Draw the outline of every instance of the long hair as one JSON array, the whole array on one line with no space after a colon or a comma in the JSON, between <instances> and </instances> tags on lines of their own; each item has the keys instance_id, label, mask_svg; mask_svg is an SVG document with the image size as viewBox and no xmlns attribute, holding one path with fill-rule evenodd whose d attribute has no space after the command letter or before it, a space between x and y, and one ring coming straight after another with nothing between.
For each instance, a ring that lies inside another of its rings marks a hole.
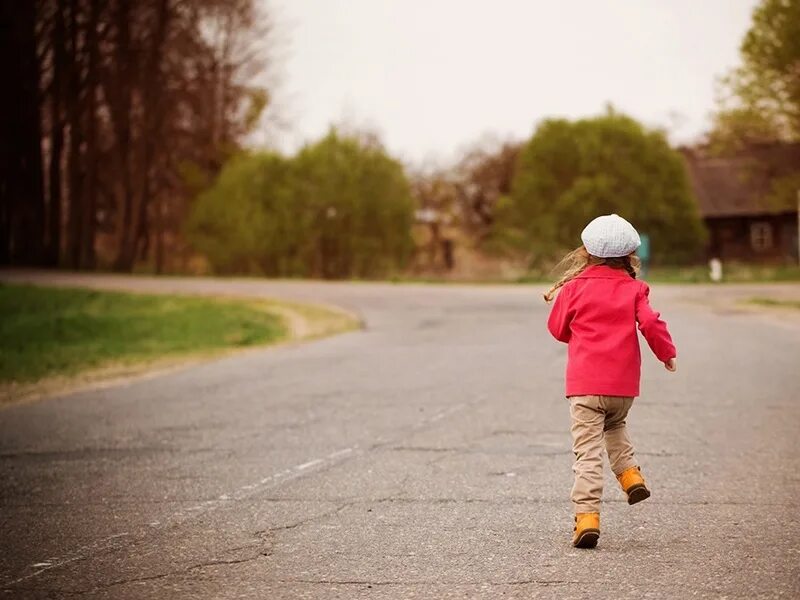
<instances>
[{"instance_id":1,"label":"long hair","mask_svg":"<svg viewBox=\"0 0 800 600\"><path fill-rule=\"evenodd\" d=\"M592 256L582 244L581 246L570 252L559 262L553 271L563 271L562 275L547 292L543 294L545 302L551 302L560 288L583 272L587 267L597 265L605 265L616 269L625 270L632 278L636 279L641 265L639 258L633 253L624 257L604 258Z\"/></svg>"}]
</instances>

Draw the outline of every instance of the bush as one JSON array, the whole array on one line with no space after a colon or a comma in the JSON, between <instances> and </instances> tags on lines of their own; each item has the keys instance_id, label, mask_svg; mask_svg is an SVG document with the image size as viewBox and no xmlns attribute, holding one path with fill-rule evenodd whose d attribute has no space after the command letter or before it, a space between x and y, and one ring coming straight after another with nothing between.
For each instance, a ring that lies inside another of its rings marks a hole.
<instances>
[{"instance_id":1,"label":"bush","mask_svg":"<svg viewBox=\"0 0 800 600\"><path fill-rule=\"evenodd\" d=\"M376 144L353 137L342 137L333 131L321 141L305 148L292 160L268 153L239 156L228 163L212 187L198 198L192 209L188 225L188 236L196 248L205 254L216 271L222 273L256 273L271 276L292 276L333 278L386 276L405 265L412 249L410 231L413 215L413 207L408 184L401 165Z\"/></svg>"},{"instance_id":2,"label":"bush","mask_svg":"<svg viewBox=\"0 0 800 600\"><path fill-rule=\"evenodd\" d=\"M672 263L686 261L696 257L706 237L680 155L670 148L662 132L647 130L631 118L610 111L601 117L572 122L561 119L547 120L540 125L521 153L512 185L512 195L500 207L495 234L498 238L512 241L527 248L541 261L580 244L580 232L587 222L600 214L617 213L631 221L638 230L650 236L654 259Z\"/></svg>"}]
</instances>

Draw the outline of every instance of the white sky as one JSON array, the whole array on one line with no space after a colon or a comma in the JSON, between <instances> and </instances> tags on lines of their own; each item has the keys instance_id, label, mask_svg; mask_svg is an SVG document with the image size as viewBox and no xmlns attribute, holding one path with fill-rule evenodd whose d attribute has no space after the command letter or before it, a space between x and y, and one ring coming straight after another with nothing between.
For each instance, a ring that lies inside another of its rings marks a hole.
<instances>
[{"instance_id":1,"label":"white sky","mask_svg":"<svg viewBox=\"0 0 800 600\"><path fill-rule=\"evenodd\" d=\"M747 27L755 0L264 0L278 38L273 52L279 80L275 105L287 128L270 136L282 150L291 151L325 133L331 123L347 123L377 131L390 151L405 160L417 163L451 161L468 145L487 135L520 139L530 135L538 121L549 116L580 117L600 113L607 102L650 125L667 128L674 143L690 141L707 129L713 104L716 78L738 62L738 46Z\"/></svg>"}]
</instances>

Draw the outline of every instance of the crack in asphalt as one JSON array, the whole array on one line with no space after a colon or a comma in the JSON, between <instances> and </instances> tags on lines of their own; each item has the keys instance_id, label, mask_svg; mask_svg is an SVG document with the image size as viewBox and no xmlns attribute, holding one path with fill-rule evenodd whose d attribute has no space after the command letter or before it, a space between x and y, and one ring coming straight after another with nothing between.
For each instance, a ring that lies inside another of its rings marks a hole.
<instances>
[{"instance_id":1,"label":"crack in asphalt","mask_svg":"<svg viewBox=\"0 0 800 600\"><path fill-rule=\"evenodd\" d=\"M75 596L79 596L129 584L160 580L172 577L183 575L195 570L216 566L234 565L252 562L271 555L268 553L260 553L255 556L240 559L224 560L212 560L194 564L186 567L154 575L128 578L95 585L90 588L75 590L70 590L46 587L6 587L0 588L4 592L35 591L64 594Z\"/></svg>"},{"instance_id":2,"label":"crack in asphalt","mask_svg":"<svg viewBox=\"0 0 800 600\"><path fill-rule=\"evenodd\" d=\"M402 429L391 439L378 441L365 447L355 445L332 453L326 459L314 458L302 464L263 479L258 483L243 486L228 494L224 494L214 500L207 501L195 507L179 511L160 522L156 528L162 530L168 526L179 527L196 518L230 502L236 502L248 499L258 492L297 478L302 478L312 473L317 474L326 472L338 465L375 450L386 448L410 435L426 429L454 414L466 408L473 407L486 400L486 396L479 396L470 401L457 403L421 420L417 421ZM71 556L39 570L5 583L7 587L35 577L48 570L59 567L79 559L85 560L105 549L99 548L93 552ZM149 534L146 530L142 537L146 538ZM145 554L152 554L155 550Z\"/></svg>"},{"instance_id":3,"label":"crack in asphalt","mask_svg":"<svg viewBox=\"0 0 800 600\"><path fill-rule=\"evenodd\" d=\"M272 555L273 547L271 543L267 546L261 541L222 550L219 554L228 554L248 550L253 550L255 546L260 548L255 555L242 558L227 559L219 558L192 564L184 567L153 575L132 577L96 584L88 588L77 590L71 590L48 587L23 587L8 585L0 588L2 592L40 591L78 596L128 584L159 580L182 575L200 569L217 566L234 565L252 562Z\"/></svg>"},{"instance_id":4,"label":"crack in asphalt","mask_svg":"<svg viewBox=\"0 0 800 600\"><path fill-rule=\"evenodd\" d=\"M532 585L547 586L598 583L573 580L547 579L532 579L509 581L478 581L474 582L433 580L414 581L388 580L383 581L365 580L306 579L305 579L282 579L273 581L273 583L286 584L331 585L363 585L368 587L377 586L445 586L464 587L487 586L517 586Z\"/></svg>"},{"instance_id":5,"label":"crack in asphalt","mask_svg":"<svg viewBox=\"0 0 800 600\"><path fill-rule=\"evenodd\" d=\"M292 530L317 520L323 519L337 514L349 506L356 504L355 502L346 502L331 510L303 519L291 524L266 528L253 533L256 535L263 535L267 533L271 533L288 530Z\"/></svg>"},{"instance_id":6,"label":"crack in asphalt","mask_svg":"<svg viewBox=\"0 0 800 600\"><path fill-rule=\"evenodd\" d=\"M260 502L284 503L289 502L336 503L346 502L347 505L394 503L445 504L456 503L471 504L476 503L503 506L511 506L523 504L563 504L563 498L555 498L551 499L513 496L506 496L501 499L480 498L434 497L422 497L396 496L392 495L378 498L340 497L335 498L317 497L299 497L291 496L262 498ZM647 500L650 505L679 506L748 506L757 507L766 506L800 508L800 502L771 502L727 500L700 500L670 501L651 498ZM604 499L604 503L628 504L626 500L621 497Z\"/></svg>"},{"instance_id":7,"label":"crack in asphalt","mask_svg":"<svg viewBox=\"0 0 800 600\"><path fill-rule=\"evenodd\" d=\"M266 557L271 555L271 553L260 553L254 556L239 559L223 560L217 559L194 564L183 568L156 575L128 578L97 585L81 593L88 593L132 583L137 583L162 579L182 575L192 571L209 567L218 566L234 565L252 562Z\"/></svg>"}]
</instances>

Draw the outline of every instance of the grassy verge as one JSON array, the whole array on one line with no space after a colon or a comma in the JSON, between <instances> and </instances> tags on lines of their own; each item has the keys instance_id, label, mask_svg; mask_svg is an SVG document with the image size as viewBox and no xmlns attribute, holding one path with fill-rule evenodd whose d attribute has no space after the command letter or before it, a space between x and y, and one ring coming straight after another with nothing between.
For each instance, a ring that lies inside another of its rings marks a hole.
<instances>
[{"instance_id":1,"label":"grassy verge","mask_svg":"<svg viewBox=\"0 0 800 600\"><path fill-rule=\"evenodd\" d=\"M348 314L320 307L269 301L163 295L147 295L77 289L43 288L31 286L1 284L0 290L0 401L17 399L37 390L58 391L80 378L93 380L133 374L147 367L170 365L193 358L214 356L232 350L277 343L285 340L318 337L354 328L358 323Z\"/></svg>"},{"instance_id":2,"label":"grassy verge","mask_svg":"<svg viewBox=\"0 0 800 600\"><path fill-rule=\"evenodd\" d=\"M772 298L756 297L748 300L747 303L750 304L774 308L783 308L800 310L800 300L781 300Z\"/></svg>"},{"instance_id":3,"label":"grassy verge","mask_svg":"<svg viewBox=\"0 0 800 600\"><path fill-rule=\"evenodd\" d=\"M800 266L776 265L764 265L737 263L724 263L723 268L723 283L759 283L782 282L800 282ZM704 265L694 265L690 266L657 266L651 267L644 277L647 281L655 283L674 283L678 284L695 283L710 283L709 268ZM521 283L535 283L548 282L555 279L555 274L545 272L533 271L517 280Z\"/></svg>"},{"instance_id":4,"label":"grassy verge","mask_svg":"<svg viewBox=\"0 0 800 600\"><path fill-rule=\"evenodd\" d=\"M800 267L784 265L756 265L737 263L723 264L723 282L736 283L761 282L759 283L793 281L800 281ZM647 277L649 281L665 283L686 283L709 282L709 269L705 266L692 266L690 267L653 267Z\"/></svg>"}]
</instances>

